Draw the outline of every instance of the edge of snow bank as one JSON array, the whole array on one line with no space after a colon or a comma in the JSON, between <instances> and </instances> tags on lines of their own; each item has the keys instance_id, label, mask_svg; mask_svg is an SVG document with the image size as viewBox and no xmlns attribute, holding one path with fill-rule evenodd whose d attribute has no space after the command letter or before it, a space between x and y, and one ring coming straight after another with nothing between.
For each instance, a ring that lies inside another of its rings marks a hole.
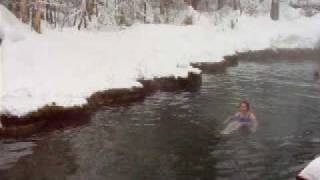
<instances>
[{"instance_id":1,"label":"edge of snow bank","mask_svg":"<svg viewBox=\"0 0 320 180\"><path fill-rule=\"evenodd\" d=\"M174 91L182 89L194 90L200 87L202 79L201 74L189 73L188 78L177 78L173 77L157 78L150 80L139 80L143 84L143 88L119 89L114 89L93 93L88 99L88 103L81 106L64 107L53 104L46 105L23 116L17 116L9 114L2 114L0 115L4 128L0 128L0 137L17 137L30 135L40 131L49 130L66 127L67 126L73 126L80 125L88 121L88 115L102 106L124 105L143 100L147 95L159 90L164 91Z\"/></svg>"},{"instance_id":2,"label":"edge of snow bank","mask_svg":"<svg viewBox=\"0 0 320 180\"><path fill-rule=\"evenodd\" d=\"M94 112L98 107L105 106L124 105L143 100L147 95L159 90L164 91L174 91L184 89L194 90L200 87L202 79L200 74L189 73L188 78L178 78L174 77L156 78L152 80L138 80L144 86L140 88L124 89L113 89L95 93L88 98L88 103L82 106L64 107L58 106L54 104L44 106L36 111L31 112L23 116L18 116L7 114L1 114L0 116L6 128L0 129L0 137L14 137L30 135L40 131L52 130L69 126L76 126L87 122L90 112ZM239 61L245 60L256 61L258 62L262 60L286 57L290 59L297 59L302 57L312 59L320 59L320 49L315 49L311 48L307 49L288 49L269 49L243 52L230 56L226 56L224 61L213 63L207 63L203 66L198 68L203 69L212 67L214 71L208 72L210 73L220 69L235 65Z\"/></svg>"}]
</instances>

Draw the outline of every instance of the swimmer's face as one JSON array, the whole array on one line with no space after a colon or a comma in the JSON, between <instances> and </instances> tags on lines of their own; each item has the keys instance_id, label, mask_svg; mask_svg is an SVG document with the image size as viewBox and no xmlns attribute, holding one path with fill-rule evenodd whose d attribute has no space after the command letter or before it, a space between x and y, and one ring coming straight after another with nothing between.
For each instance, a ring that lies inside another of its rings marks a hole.
<instances>
[{"instance_id":1,"label":"swimmer's face","mask_svg":"<svg viewBox=\"0 0 320 180\"><path fill-rule=\"evenodd\" d=\"M241 112L245 112L248 111L248 108L246 104L245 103L241 103L239 107L239 108Z\"/></svg>"}]
</instances>

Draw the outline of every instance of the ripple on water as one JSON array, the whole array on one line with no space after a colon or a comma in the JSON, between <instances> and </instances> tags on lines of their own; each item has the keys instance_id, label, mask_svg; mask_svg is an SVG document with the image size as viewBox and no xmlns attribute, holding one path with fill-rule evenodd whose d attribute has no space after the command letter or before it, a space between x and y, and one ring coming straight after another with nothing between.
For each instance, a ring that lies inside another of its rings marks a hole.
<instances>
[{"instance_id":1,"label":"ripple on water","mask_svg":"<svg viewBox=\"0 0 320 180\"><path fill-rule=\"evenodd\" d=\"M10 167L16 163L20 158L33 153L32 147L36 145L35 144L33 141L28 141L6 140L1 140L0 143L0 170L2 169L6 169Z\"/></svg>"}]
</instances>

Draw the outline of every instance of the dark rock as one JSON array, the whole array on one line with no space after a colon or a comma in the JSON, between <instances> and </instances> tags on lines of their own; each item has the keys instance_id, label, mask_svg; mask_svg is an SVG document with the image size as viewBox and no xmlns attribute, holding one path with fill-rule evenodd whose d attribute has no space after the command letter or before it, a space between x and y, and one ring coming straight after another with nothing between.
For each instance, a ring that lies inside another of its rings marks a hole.
<instances>
[{"instance_id":1,"label":"dark rock","mask_svg":"<svg viewBox=\"0 0 320 180\"><path fill-rule=\"evenodd\" d=\"M210 74L215 73L224 72L228 66L234 66L238 65L238 55L231 55L229 56L224 56L224 60L223 60L219 62L207 62L191 63L191 66L195 68L198 68L204 73Z\"/></svg>"},{"instance_id":2,"label":"dark rock","mask_svg":"<svg viewBox=\"0 0 320 180\"><path fill-rule=\"evenodd\" d=\"M139 80L139 82L143 84L146 93L151 93L159 90L163 91L167 91L188 90L194 90L200 87L202 82L202 78L201 74L189 73L187 78L182 78L180 77L176 78L172 76L173 77L154 78L156 79L150 80Z\"/></svg>"},{"instance_id":3,"label":"dark rock","mask_svg":"<svg viewBox=\"0 0 320 180\"><path fill-rule=\"evenodd\" d=\"M12 126L1 128L0 129L0 137L22 137L31 135L36 132L37 132L45 125L46 121L38 121L23 125L21 125Z\"/></svg>"},{"instance_id":4,"label":"dark rock","mask_svg":"<svg viewBox=\"0 0 320 180\"><path fill-rule=\"evenodd\" d=\"M127 104L138 101L142 100L145 98L146 94L145 90L142 88L133 88L131 89L116 89L108 90L100 92L97 92L92 95L87 99L89 107L94 108L100 106L105 106L118 105Z\"/></svg>"},{"instance_id":5,"label":"dark rock","mask_svg":"<svg viewBox=\"0 0 320 180\"><path fill-rule=\"evenodd\" d=\"M148 80L140 79L142 80L138 80L143 86L146 93L146 94L150 94L159 90L160 90L161 85L159 81L153 80Z\"/></svg>"},{"instance_id":6,"label":"dark rock","mask_svg":"<svg viewBox=\"0 0 320 180\"><path fill-rule=\"evenodd\" d=\"M203 73L214 73L221 72L225 71L225 70L227 66L227 62L224 60L220 62L214 62L212 63L208 62L192 63L191 66L195 68L199 68Z\"/></svg>"},{"instance_id":7,"label":"dark rock","mask_svg":"<svg viewBox=\"0 0 320 180\"><path fill-rule=\"evenodd\" d=\"M224 58L226 61L227 66L234 66L238 65L238 56L236 55L230 55L228 56L224 56Z\"/></svg>"},{"instance_id":8,"label":"dark rock","mask_svg":"<svg viewBox=\"0 0 320 180\"><path fill-rule=\"evenodd\" d=\"M83 124L88 120L89 115L87 110L83 107L73 107L67 108L59 106L51 105L53 106L46 106L42 108L37 111L33 112L21 117L17 116L5 115L1 115L1 121L4 127L0 129L0 137L16 137L27 136L38 132L52 130L65 127L76 126Z\"/></svg>"}]
</instances>

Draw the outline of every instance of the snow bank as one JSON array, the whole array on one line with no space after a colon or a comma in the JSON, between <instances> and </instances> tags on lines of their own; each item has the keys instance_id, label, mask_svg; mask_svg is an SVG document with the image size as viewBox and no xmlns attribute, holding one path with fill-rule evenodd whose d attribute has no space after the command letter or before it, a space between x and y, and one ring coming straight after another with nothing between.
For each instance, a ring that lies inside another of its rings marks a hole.
<instances>
[{"instance_id":1,"label":"snow bank","mask_svg":"<svg viewBox=\"0 0 320 180\"><path fill-rule=\"evenodd\" d=\"M155 77L172 76L186 77L189 71L198 72L200 71L189 66L190 62L217 62L222 60L223 56L233 54L237 51L259 50L267 48L313 48L319 39L320 17L305 18L290 12L286 19L276 22L265 16L254 17L240 16L232 30L228 21L214 27L205 16L198 15L196 25L190 26L158 25L135 25L125 30L118 32L98 32L78 31L64 28L63 32L49 31L41 35L31 34L24 35L24 39L19 41L5 41L2 46L2 63L1 74L3 75L1 97L2 101L0 113L8 113L21 116L53 102L62 106L69 106L86 104L86 98L95 92L115 88L128 88L141 85L136 79L141 78L151 79ZM2 28L6 38L9 31L5 29L10 27L7 23Z\"/></svg>"},{"instance_id":2,"label":"snow bank","mask_svg":"<svg viewBox=\"0 0 320 180\"><path fill-rule=\"evenodd\" d=\"M0 39L6 40L17 41L23 39L25 33L27 33L26 26L20 23L18 19L7 9L2 5L0 3Z\"/></svg>"},{"instance_id":3,"label":"snow bank","mask_svg":"<svg viewBox=\"0 0 320 180\"><path fill-rule=\"evenodd\" d=\"M311 7L314 6L320 6L320 1L318 0L290 0L290 3L293 4L301 6L303 6L307 5Z\"/></svg>"},{"instance_id":4,"label":"snow bank","mask_svg":"<svg viewBox=\"0 0 320 180\"><path fill-rule=\"evenodd\" d=\"M314 48L316 43L319 39L320 23L319 17L307 18L301 18L290 21L286 20L272 21L267 17L250 18L246 17L241 17L236 32L240 32L242 34L238 34L239 44L237 44L237 49L241 51L252 50L258 50L268 48Z\"/></svg>"},{"instance_id":5,"label":"snow bank","mask_svg":"<svg viewBox=\"0 0 320 180\"><path fill-rule=\"evenodd\" d=\"M7 41L3 43L2 50L3 55L2 70L4 77L2 85L2 113L9 112L16 115L23 115L47 104L54 102L58 105L65 106L81 105L87 103L86 98L95 92L115 88L129 88L133 86L142 86L137 81L138 78L143 78L150 79L155 77L172 76L186 77L190 71L199 73L199 70L192 68L189 63L195 54L200 54L211 51L201 44L202 40L197 37L189 36L200 31L196 27L192 27L188 28L162 25L137 25L127 30L118 32L86 32L71 30L65 30L64 33L52 31L42 35L29 35L23 41L13 42ZM187 52L192 48L196 47L194 51Z\"/></svg>"},{"instance_id":6,"label":"snow bank","mask_svg":"<svg viewBox=\"0 0 320 180\"><path fill-rule=\"evenodd\" d=\"M319 167L320 169L320 157L319 157L315 159L308 164L307 167L304 168L299 174L299 176L304 178L308 180L319 180L320 174Z\"/></svg>"}]
</instances>

